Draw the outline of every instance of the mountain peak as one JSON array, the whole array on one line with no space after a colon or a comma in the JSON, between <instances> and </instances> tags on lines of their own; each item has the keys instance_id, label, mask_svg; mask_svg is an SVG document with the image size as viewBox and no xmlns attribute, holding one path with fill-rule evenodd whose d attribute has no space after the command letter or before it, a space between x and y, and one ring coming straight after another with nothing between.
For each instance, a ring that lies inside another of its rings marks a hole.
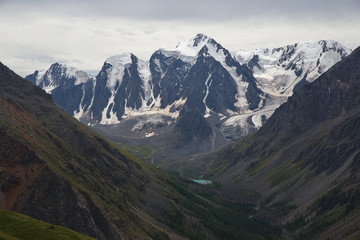
<instances>
[{"instance_id":1,"label":"mountain peak","mask_svg":"<svg viewBox=\"0 0 360 240\"><path fill-rule=\"evenodd\" d=\"M50 69L63 69L65 71L69 69L77 69L71 66L66 65L68 64L58 63L60 62L56 62L52 64L51 64L49 68Z\"/></svg>"},{"instance_id":2,"label":"mountain peak","mask_svg":"<svg viewBox=\"0 0 360 240\"><path fill-rule=\"evenodd\" d=\"M70 66L56 62L56 63L52 64L48 69L39 71L38 69L32 74L26 76L25 79L43 88L47 93L51 93L52 90L62 84L64 84L70 80L70 79L74 79L74 85L79 85L85 83L89 81L94 78L90 74L71 66Z\"/></svg>"},{"instance_id":3,"label":"mountain peak","mask_svg":"<svg viewBox=\"0 0 360 240\"><path fill-rule=\"evenodd\" d=\"M316 42L319 42L317 43L323 45L328 44L340 46L343 46L341 43L335 40L327 39L323 39Z\"/></svg>"},{"instance_id":4,"label":"mountain peak","mask_svg":"<svg viewBox=\"0 0 360 240\"><path fill-rule=\"evenodd\" d=\"M126 52L121 54L112 56L106 59L106 63L108 63L112 65L113 66L124 65L133 63L132 62L132 57L134 56L133 54L129 52Z\"/></svg>"},{"instance_id":5,"label":"mountain peak","mask_svg":"<svg viewBox=\"0 0 360 240\"><path fill-rule=\"evenodd\" d=\"M209 40L212 39L207 36L203 34L197 34L195 38L192 40L194 41L193 45L194 47L198 46L201 42L204 42L209 39Z\"/></svg>"},{"instance_id":6,"label":"mountain peak","mask_svg":"<svg viewBox=\"0 0 360 240\"><path fill-rule=\"evenodd\" d=\"M182 50L185 48L192 48L197 50L197 52L205 45L211 45L214 47L218 48L222 48L222 46L212 38L207 36L203 34L197 34L196 36L186 41L182 42L177 45L176 49L181 50Z\"/></svg>"},{"instance_id":7,"label":"mountain peak","mask_svg":"<svg viewBox=\"0 0 360 240\"><path fill-rule=\"evenodd\" d=\"M80 83L85 81L85 83L88 79L92 78L92 76L84 71L78 69L72 66L67 65L62 63L57 62L53 64L46 70L44 71L38 71L41 72L49 72L49 74L60 74L66 76L70 78L73 77L77 79L78 80L77 83L80 84Z\"/></svg>"},{"instance_id":8,"label":"mountain peak","mask_svg":"<svg viewBox=\"0 0 360 240\"><path fill-rule=\"evenodd\" d=\"M334 40L322 40L318 41L318 44L322 46L323 53L324 52L330 51L337 52L345 57L345 55L347 55L351 53L351 49L347 48L339 42Z\"/></svg>"},{"instance_id":9,"label":"mountain peak","mask_svg":"<svg viewBox=\"0 0 360 240\"><path fill-rule=\"evenodd\" d=\"M183 62L190 63L195 63L199 53L204 46L206 46L210 51L210 52L215 54L221 49L225 50L221 45L212 38L207 36L203 34L198 34L194 37L188 40L178 43L178 44L175 49L158 49L167 57L175 57L180 58Z\"/></svg>"}]
</instances>

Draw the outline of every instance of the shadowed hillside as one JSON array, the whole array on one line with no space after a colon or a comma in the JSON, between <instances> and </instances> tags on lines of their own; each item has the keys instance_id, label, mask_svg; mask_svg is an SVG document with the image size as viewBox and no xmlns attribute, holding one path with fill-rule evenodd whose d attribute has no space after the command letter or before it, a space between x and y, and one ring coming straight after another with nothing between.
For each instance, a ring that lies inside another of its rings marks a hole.
<instances>
[{"instance_id":1,"label":"shadowed hillside","mask_svg":"<svg viewBox=\"0 0 360 240\"><path fill-rule=\"evenodd\" d=\"M337 64L312 83L304 86L275 111L273 115L258 132L220 152L215 159L211 168L207 173L207 177L216 179L226 185L231 194L226 196L242 199L250 193L254 197L258 196L257 201L262 205L257 215L264 215L285 226L290 236L299 239L326 239L330 237L334 239L358 239L360 232L359 177L360 145L360 47L348 57Z\"/></svg>"}]
</instances>

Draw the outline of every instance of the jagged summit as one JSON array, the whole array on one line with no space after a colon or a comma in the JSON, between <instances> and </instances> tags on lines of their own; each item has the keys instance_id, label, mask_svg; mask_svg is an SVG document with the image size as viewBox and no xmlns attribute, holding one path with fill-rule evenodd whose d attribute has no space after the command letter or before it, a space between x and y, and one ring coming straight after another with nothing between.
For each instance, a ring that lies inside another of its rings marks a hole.
<instances>
[{"instance_id":1,"label":"jagged summit","mask_svg":"<svg viewBox=\"0 0 360 240\"><path fill-rule=\"evenodd\" d=\"M191 38L188 40L178 44L176 48L181 49L182 47L199 48L201 49L204 45L211 45L215 47L221 47L222 49L222 46L212 38L203 34L197 34L195 37Z\"/></svg>"},{"instance_id":2,"label":"jagged summit","mask_svg":"<svg viewBox=\"0 0 360 240\"><path fill-rule=\"evenodd\" d=\"M342 53L344 50L352 52L351 51L351 50L347 48L339 42L334 40L321 40L317 43L323 46L323 52L331 50L338 51L340 53Z\"/></svg>"},{"instance_id":3,"label":"jagged summit","mask_svg":"<svg viewBox=\"0 0 360 240\"><path fill-rule=\"evenodd\" d=\"M41 71L36 71L32 74L26 76L26 79L42 88L48 93L52 94L52 97L55 103L71 115L78 119L83 115L92 103L94 89L95 87L95 80L90 74L71 66L65 65L67 64L53 63L48 69Z\"/></svg>"},{"instance_id":4,"label":"jagged summit","mask_svg":"<svg viewBox=\"0 0 360 240\"><path fill-rule=\"evenodd\" d=\"M112 56L106 59L104 66L106 68L106 72L108 76L107 87L113 91L114 89L117 85L121 85L124 75L126 68L127 70L136 58L132 53L123 53L123 54ZM107 65L109 64L110 66Z\"/></svg>"},{"instance_id":5,"label":"jagged summit","mask_svg":"<svg viewBox=\"0 0 360 240\"><path fill-rule=\"evenodd\" d=\"M253 72L254 76L257 80L258 87L266 93L276 96L291 96L293 91L297 89L306 83L313 81L337 62L345 58L352 51L336 41L330 40L322 40L304 43L298 43L277 48L271 49L266 48L247 51L241 50L237 51L233 57L242 64L246 64Z\"/></svg>"},{"instance_id":6,"label":"jagged summit","mask_svg":"<svg viewBox=\"0 0 360 240\"><path fill-rule=\"evenodd\" d=\"M48 93L50 93L56 88L69 82L69 81L75 85L79 85L87 82L92 80L94 78L90 74L69 65L57 63L52 64L48 69L44 70L38 70L31 74L26 77L29 81L39 86L44 89Z\"/></svg>"},{"instance_id":7,"label":"jagged summit","mask_svg":"<svg viewBox=\"0 0 360 240\"><path fill-rule=\"evenodd\" d=\"M264 48L249 50L242 49L235 52L234 57L241 63L248 63L252 59L254 55L259 55L259 53L271 55L272 54L280 53L280 56L284 57L295 54L295 50L298 51L302 51L307 53L312 52L321 52L323 53L329 51L337 52L341 55L348 55L352 50L346 47L337 41L333 40L316 40L318 41L313 41L300 43L296 43L275 48L271 49L267 48ZM284 60L284 58L281 59Z\"/></svg>"},{"instance_id":8,"label":"jagged summit","mask_svg":"<svg viewBox=\"0 0 360 240\"><path fill-rule=\"evenodd\" d=\"M227 51L217 42L214 39L203 34L197 34L196 36L178 44L175 49L167 49L163 48L158 50L168 57L172 57L176 56L185 62L194 64L195 63L200 51L206 46L210 55L215 56L218 54L224 54L220 52L220 50Z\"/></svg>"},{"instance_id":9,"label":"jagged summit","mask_svg":"<svg viewBox=\"0 0 360 240\"><path fill-rule=\"evenodd\" d=\"M108 58L107 58L105 62L110 64L115 67L120 65L131 64L132 62L132 57L135 56L131 53L127 52L122 54L112 56Z\"/></svg>"}]
</instances>

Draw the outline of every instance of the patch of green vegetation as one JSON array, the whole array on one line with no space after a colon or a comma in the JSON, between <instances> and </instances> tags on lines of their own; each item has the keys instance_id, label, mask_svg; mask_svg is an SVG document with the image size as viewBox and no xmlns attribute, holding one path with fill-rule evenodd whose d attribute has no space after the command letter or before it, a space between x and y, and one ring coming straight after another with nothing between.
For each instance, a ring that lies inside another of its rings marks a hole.
<instances>
[{"instance_id":1,"label":"patch of green vegetation","mask_svg":"<svg viewBox=\"0 0 360 240\"><path fill-rule=\"evenodd\" d=\"M194 166L195 167L183 167L181 171L181 175L184 177L189 178L193 178L194 176L198 176L201 171L202 170L198 167Z\"/></svg>"},{"instance_id":2,"label":"patch of green vegetation","mask_svg":"<svg viewBox=\"0 0 360 240\"><path fill-rule=\"evenodd\" d=\"M271 187L274 187L278 185L284 181L288 180L293 176L296 171L298 171L300 166L301 162L296 163L292 163L292 161L287 161L289 162L286 162L276 169L269 175L268 175L267 179L270 181Z\"/></svg>"},{"instance_id":3,"label":"patch of green vegetation","mask_svg":"<svg viewBox=\"0 0 360 240\"><path fill-rule=\"evenodd\" d=\"M279 215L285 215L292 211L292 210L296 209L296 205L292 203L291 204L291 200L287 199L279 201L278 201L272 204L271 207L274 211L275 209Z\"/></svg>"},{"instance_id":4,"label":"patch of green vegetation","mask_svg":"<svg viewBox=\"0 0 360 240\"><path fill-rule=\"evenodd\" d=\"M235 150L237 153L249 151L249 149L254 149L254 150L258 148L264 149L265 146L269 139L268 137L259 135L260 134L254 133L256 134L251 134L247 136L242 140L237 143L236 142L236 146ZM256 153L256 151L253 151L253 153Z\"/></svg>"},{"instance_id":5,"label":"patch of green vegetation","mask_svg":"<svg viewBox=\"0 0 360 240\"><path fill-rule=\"evenodd\" d=\"M285 228L289 231L295 233L295 239L315 239L322 234L332 228L341 221L345 221L349 217L356 216L359 206L360 192L356 185L354 190L350 185L349 181L345 180L335 186L325 194L317 199L308 209L308 213L304 215L299 215L291 222L286 224ZM346 232L342 233L343 239L356 239L360 226L355 226L352 228L347 228Z\"/></svg>"},{"instance_id":6,"label":"patch of green vegetation","mask_svg":"<svg viewBox=\"0 0 360 240\"><path fill-rule=\"evenodd\" d=\"M265 159L260 161L252 162L249 165L247 171L249 172L250 176L253 176L258 173L262 171L267 165L271 160L271 158L267 158Z\"/></svg>"},{"instance_id":7,"label":"patch of green vegetation","mask_svg":"<svg viewBox=\"0 0 360 240\"><path fill-rule=\"evenodd\" d=\"M212 183L212 187L217 190L222 190L223 188L223 184L222 183L217 181L213 181Z\"/></svg>"},{"instance_id":8,"label":"patch of green vegetation","mask_svg":"<svg viewBox=\"0 0 360 240\"><path fill-rule=\"evenodd\" d=\"M13 240L11 239L37 240L60 239L73 240L86 240L95 239L78 233L66 228L49 224L41 221L36 220L24 215L17 213L5 211L0 211L0 239L6 239Z\"/></svg>"},{"instance_id":9,"label":"patch of green vegetation","mask_svg":"<svg viewBox=\"0 0 360 240\"><path fill-rule=\"evenodd\" d=\"M223 161L220 165L215 168L210 170L207 172L206 177L210 176L210 179L216 179L217 177L223 173L229 168L230 164L230 163Z\"/></svg>"},{"instance_id":10,"label":"patch of green vegetation","mask_svg":"<svg viewBox=\"0 0 360 240\"><path fill-rule=\"evenodd\" d=\"M0 240L19 240L19 239L4 233L0 231Z\"/></svg>"},{"instance_id":11,"label":"patch of green vegetation","mask_svg":"<svg viewBox=\"0 0 360 240\"><path fill-rule=\"evenodd\" d=\"M316 200L312 206L311 209L319 214L322 214L332 209L336 206L345 204L347 201L345 194L343 194L342 189L344 185L343 183L340 183L321 197Z\"/></svg>"},{"instance_id":12,"label":"patch of green vegetation","mask_svg":"<svg viewBox=\"0 0 360 240\"><path fill-rule=\"evenodd\" d=\"M180 174L177 170L173 170L169 169L170 170L166 170L166 174L167 173L172 176L176 176L176 177L180 176Z\"/></svg>"},{"instance_id":13,"label":"patch of green vegetation","mask_svg":"<svg viewBox=\"0 0 360 240\"><path fill-rule=\"evenodd\" d=\"M149 147L139 146L134 146L126 145L122 143L118 143L120 147L138 157L144 160L148 160L151 159L152 149L148 148Z\"/></svg>"},{"instance_id":14,"label":"patch of green vegetation","mask_svg":"<svg viewBox=\"0 0 360 240\"><path fill-rule=\"evenodd\" d=\"M291 222L287 222L285 226L285 228L287 231L294 232L301 227L305 226L307 222L305 219L306 218L302 215L296 215L294 220Z\"/></svg>"},{"instance_id":15,"label":"patch of green vegetation","mask_svg":"<svg viewBox=\"0 0 360 240\"><path fill-rule=\"evenodd\" d=\"M344 237L344 240L356 240L360 239L360 229L358 228L356 228L352 231L354 232L349 232L345 233L343 237Z\"/></svg>"},{"instance_id":16,"label":"patch of green vegetation","mask_svg":"<svg viewBox=\"0 0 360 240\"><path fill-rule=\"evenodd\" d=\"M163 232L158 231L153 234L150 234L151 238L154 240L170 240L169 236Z\"/></svg>"},{"instance_id":17,"label":"patch of green vegetation","mask_svg":"<svg viewBox=\"0 0 360 240\"><path fill-rule=\"evenodd\" d=\"M306 229L307 230L299 231L301 232L297 235L296 239L302 240L307 239L315 239L316 237L338 221L342 218L343 218L344 209L345 208L341 207L323 216L310 224Z\"/></svg>"}]
</instances>

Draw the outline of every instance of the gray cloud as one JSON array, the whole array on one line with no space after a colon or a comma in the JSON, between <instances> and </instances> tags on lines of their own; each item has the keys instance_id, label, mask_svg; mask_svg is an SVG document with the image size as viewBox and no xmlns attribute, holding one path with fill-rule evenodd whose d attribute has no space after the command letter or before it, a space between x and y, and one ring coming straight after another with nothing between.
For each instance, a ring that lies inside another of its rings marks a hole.
<instances>
[{"instance_id":1,"label":"gray cloud","mask_svg":"<svg viewBox=\"0 0 360 240\"><path fill-rule=\"evenodd\" d=\"M224 46L230 50L270 47L277 47L287 44L322 39L335 39L352 48L360 44L360 0L344 0L340 1L328 0L272 0L245 1L233 0L216 1L212 0L184 0L180 1L168 0L106 1L84 0L64 0L60 1L40 0L0 0L0 30L2 34L0 40L0 61L3 61L16 71L24 75L38 69L46 68L55 61L63 62L93 72L98 71L107 57L124 52L131 52L145 60L149 59L152 52L161 47L170 48L175 47L178 42L186 40L198 33L204 33L214 38Z\"/></svg>"},{"instance_id":2,"label":"gray cloud","mask_svg":"<svg viewBox=\"0 0 360 240\"><path fill-rule=\"evenodd\" d=\"M88 17L92 16L101 17L123 17L135 19L174 20L202 19L211 20L246 19L250 17L257 18L264 18L280 16L288 18L311 18L332 19L339 16L344 17L354 14L358 14L360 9L360 1L356 0L320 0L316 1L312 0L255 0L251 1L243 0L227 0L223 1L215 0L184 0L180 1L176 0L147 0L127 1L109 0L105 1L89 0L82 1L64 0L60 1L38 0L29 1L25 0L9 1L11 0L2 0L0 5L21 12L47 13L53 15L80 17Z\"/></svg>"}]
</instances>

